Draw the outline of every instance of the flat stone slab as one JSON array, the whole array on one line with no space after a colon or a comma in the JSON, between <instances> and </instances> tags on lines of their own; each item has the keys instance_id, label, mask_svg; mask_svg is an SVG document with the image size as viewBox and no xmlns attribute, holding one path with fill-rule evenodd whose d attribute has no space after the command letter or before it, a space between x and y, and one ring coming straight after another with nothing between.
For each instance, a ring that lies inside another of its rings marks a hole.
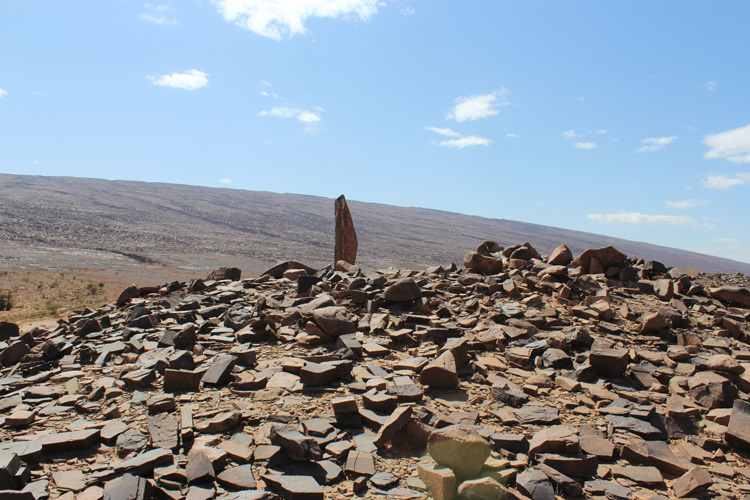
<instances>
[{"instance_id":1,"label":"flat stone slab","mask_svg":"<svg viewBox=\"0 0 750 500\"><path fill-rule=\"evenodd\" d=\"M91 448L99 441L100 435L99 429L91 429L78 431L57 433L39 437L44 452L54 452L74 450L83 450Z\"/></svg>"},{"instance_id":2,"label":"flat stone slab","mask_svg":"<svg viewBox=\"0 0 750 500\"><path fill-rule=\"evenodd\" d=\"M284 500L325 500L323 488L310 476L274 475L263 475L263 479L266 483L269 489L277 494Z\"/></svg>"}]
</instances>

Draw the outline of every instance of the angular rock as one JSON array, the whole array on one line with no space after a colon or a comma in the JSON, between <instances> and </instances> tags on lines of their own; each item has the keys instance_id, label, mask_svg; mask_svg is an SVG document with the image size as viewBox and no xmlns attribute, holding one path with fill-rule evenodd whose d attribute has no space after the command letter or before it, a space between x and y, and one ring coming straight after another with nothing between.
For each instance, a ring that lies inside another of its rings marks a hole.
<instances>
[{"instance_id":1,"label":"angular rock","mask_svg":"<svg viewBox=\"0 0 750 500\"><path fill-rule=\"evenodd\" d=\"M420 462L417 466L417 470L420 478L424 484L431 497L435 500L453 500L456 492L457 480L455 473L451 469L440 467L438 464L430 462Z\"/></svg>"},{"instance_id":2,"label":"angular rock","mask_svg":"<svg viewBox=\"0 0 750 500\"><path fill-rule=\"evenodd\" d=\"M161 413L151 418L148 422L148 429L153 447L157 448L174 449L179 445L178 423L176 419L168 413Z\"/></svg>"},{"instance_id":3,"label":"angular rock","mask_svg":"<svg viewBox=\"0 0 750 500\"><path fill-rule=\"evenodd\" d=\"M421 373L420 380L422 384L434 389L454 389L458 387L458 379L456 363L453 355L450 351L446 351L424 368Z\"/></svg>"},{"instance_id":4,"label":"angular rock","mask_svg":"<svg viewBox=\"0 0 750 500\"><path fill-rule=\"evenodd\" d=\"M481 470L485 461L490 454L490 447L486 440L471 427L460 425L452 425L439 430L430 436L427 450L429 454L436 462L453 470L458 477L469 478L476 477Z\"/></svg>"},{"instance_id":5,"label":"angular rock","mask_svg":"<svg viewBox=\"0 0 750 500\"><path fill-rule=\"evenodd\" d=\"M421 298L422 296L421 290L414 280L410 278L405 278L397 281L393 284L386 288L383 294L383 299L393 302L411 302Z\"/></svg>"},{"instance_id":6,"label":"angular rock","mask_svg":"<svg viewBox=\"0 0 750 500\"><path fill-rule=\"evenodd\" d=\"M535 500L555 500L554 490L546 474L537 469L528 469L516 477L516 485L520 492Z\"/></svg>"},{"instance_id":7,"label":"angular rock","mask_svg":"<svg viewBox=\"0 0 750 500\"><path fill-rule=\"evenodd\" d=\"M706 488L714 483L710 475L703 468L696 466L674 481L672 487L674 492L678 497L683 498L692 494L701 489Z\"/></svg>"},{"instance_id":8,"label":"angular rock","mask_svg":"<svg viewBox=\"0 0 750 500\"><path fill-rule=\"evenodd\" d=\"M269 489L278 495L284 500L324 500L324 493L322 488L311 476L275 475L266 474L262 477Z\"/></svg>"}]
</instances>

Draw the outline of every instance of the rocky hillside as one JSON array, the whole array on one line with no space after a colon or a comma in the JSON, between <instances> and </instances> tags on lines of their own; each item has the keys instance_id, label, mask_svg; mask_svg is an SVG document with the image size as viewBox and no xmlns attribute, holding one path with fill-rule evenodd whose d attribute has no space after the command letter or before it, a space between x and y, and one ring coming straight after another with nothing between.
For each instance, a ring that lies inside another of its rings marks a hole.
<instances>
[{"instance_id":1,"label":"rocky hillside","mask_svg":"<svg viewBox=\"0 0 750 500\"><path fill-rule=\"evenodd\" d=\"M293 259L321 267L331 261L333 252L334 204L330 198L165 184L72 178L5 175L0 174L0 268L10 269L26 266L49 267L125 267L144 263L191 269L209 269L223 265L236 265L250 272L258 272L278 260ZM750 273L750 264L658 246L509 220L489 219L427 209L399 207L348 201L359 240L358 262L367 268L399 267L421 269L436 263L460 263L466 249L476 247L482 240L493 239L506 246L516 242L530 241L544 255L561 242L565 242L576 255L586 249L613 245L630 256L662 261L683 269L699 269L706 272Z\"/></svg>"},{"instance_id":2,"label":"rocky hillside","mask_svg":"<svg viewBox=\"0 0 750 500\"><path fill-rule=\"evenodd\" d=\"M629 259L613 248L585 251L577 259L562 245L545 261L527 244L503 249L489 242L467 257L468 269L431 267L423 271L316 271L294 262L274 267L259 277L243 278L240 269L220 269L204 279L127 287L113 303L77 311L50 329L28 329L0 322L0 498L44 498L128 500L173 499L255 499L394 498L553 500L560 497L593 499L744 498L750 493L750 285L744 277L689 276L655 262Z\"/></svg>"}]
</instances>

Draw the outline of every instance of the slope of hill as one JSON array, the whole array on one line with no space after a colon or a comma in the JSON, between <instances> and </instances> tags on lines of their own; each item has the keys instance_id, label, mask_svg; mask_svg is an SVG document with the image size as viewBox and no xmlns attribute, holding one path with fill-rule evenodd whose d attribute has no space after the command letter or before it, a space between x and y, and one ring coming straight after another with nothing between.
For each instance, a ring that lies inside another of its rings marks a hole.
<instances>
[{"instance_id":1,"label":"slope of hill","mask_svg":"<svg viewBox=\"0 0 750 500\"><path fill-rule=\"evenodd\" d=\"M61 177L24 176L0 174L0 268L53 265L104 266L123 267L146 264L193 269L204 269L222 265L236 265L255 273L278 260L295 259L320 267L333 259L333 199L310 196L168 184ZM366 267L423 267L435 264L460 263L464 253L485 239L494 239L505 246L530 241L541 253L547 253L560 243L566 243L574 253L611 244L630 256L658 260L675 267L700 269L705 272L750 273L750 264L681 250L569 230L502 219L492 219L434 210L348 201L359 239L358 263Z\"/></svg>"}]
</instances>

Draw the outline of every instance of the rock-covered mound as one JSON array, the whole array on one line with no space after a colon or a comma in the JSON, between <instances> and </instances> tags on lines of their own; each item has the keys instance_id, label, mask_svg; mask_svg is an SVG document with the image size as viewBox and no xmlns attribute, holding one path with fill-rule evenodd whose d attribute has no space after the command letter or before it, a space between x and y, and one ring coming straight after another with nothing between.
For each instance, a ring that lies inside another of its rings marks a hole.
<instances>
[{"instance_id":1,"label":"rock-covered mound","mask_svg":"<svg viewBox=\"0 0 750 500\"><path fill-rule=\"evenodd\" d=\"M222 499L378 498L551 499L555 497L627 499L704 497L740 498L750 493L750 354L748 284L743 277L690 277L659 263L630 259L612 247L590 250L575 258L563 244L546 258L527 243L505 249L488 240L465 258L466 269L435 267L420 272L394 269L366 272L353 265L317 271L297 262L282 263L260 277L242 278L240 269L222 268L204 280L168 283L160 287L127 287L115 303L75 312L53 330L21 330L15 324L0 323L0 498L129 499L165 498Z\"/></svg>"}]
</instances>

